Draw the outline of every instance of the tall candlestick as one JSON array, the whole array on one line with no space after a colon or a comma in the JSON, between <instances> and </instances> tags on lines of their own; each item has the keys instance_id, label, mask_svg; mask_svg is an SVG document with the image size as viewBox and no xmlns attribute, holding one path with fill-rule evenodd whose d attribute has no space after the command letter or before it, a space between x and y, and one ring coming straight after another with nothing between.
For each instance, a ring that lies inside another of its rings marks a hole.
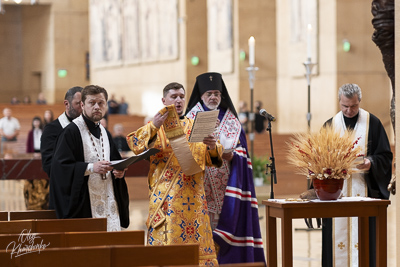
<instances>
[{"instance_id":1,"label":"tall candlestick","mask_svg":"<svg viewBox=\"0 0 400 267\"><path fill-rule=\"evenodd\" d=\"M312 28L311 24L308 24L307 29L307 59L310 59L311 61L311 40Z\"/></svg>"},{"instance_id":2,"label":"tall candlestick","mask_svg":"<svg viewBox=\"0 0 400 267\"><path fill-rule=\"evenodd\" d=\"M254 66L255 62L255 38L252 36L251 36L248 41L249 49L249 64L250 66Z\"/></svg>"}]
</instances>

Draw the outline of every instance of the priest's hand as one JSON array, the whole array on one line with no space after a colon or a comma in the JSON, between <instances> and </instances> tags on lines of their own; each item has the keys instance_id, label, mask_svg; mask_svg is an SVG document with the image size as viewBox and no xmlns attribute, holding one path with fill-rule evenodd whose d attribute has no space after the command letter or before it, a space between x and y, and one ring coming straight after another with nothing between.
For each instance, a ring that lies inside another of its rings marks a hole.
<instances>
[{"instance_id":1,"label":"priest's hand","mask_svg":"<svg viewBox=\"0 0 400 267\"><path fill-rule=\"evenodd\" d=\"M209 135L203 139L203 143L208 146L209 151L210 150L214 150L216 146L216 139L213 135Z\"/></svg>"},{"instance_id":2,"label":"priest's hand","mask_svg":"<svg viewBox=\"0 0 400 267\"><path fill-rule=\"evenodd\" d=\"M162 113L157 112L153 119L153 123L155 127L159 128L161 127L168 116L168 112L167 112L162 115L160 114Z\"/></svg>"},{"instance_id":3,"label":"priest's hand","mask_svg":"<svg viewBox=\"0 0 400 267\"><path fill-rule=\"evenodd\" d=\"M222 159L227 160L229 162L233 159L234 153L232 150L231 152L223 153L222 155Z\"/></svg>"},{"instance_id":4,"label":"priest's hand","mask_svg":"<svg viewBox=\"0 0 400 267\"><path fill-rule=\"evenodd\" d=\"M93 164L93 171L94 173L105 174L109 171L112 171L113 169L113 167L109 165L112 164L108 161L99 161L94 163Z\"/></svg>"},{"instance_id":5,"label":"priest's hand","mask_svg":"<svg viewBox=\"0 0 400 267\"><path fill-rule=\"evenodd\" d=\"M356 165L356 168L360 170L367 171L371 168L371 163L370 158L369 160L366 156L364 159L364 162L361 164Z\"/></svg>"},{"instance_id":6,"label":"priest's hand","mask_svg":"<svg viewBox=\"0 0 400 267\"><path fill-rule=\"evenodd\" d=\"M116 179L117 178L123 178L125 174L125 171L128 169L126 168L123 170L121 170L113 169L113 173Z\"/></svg>"}]
</instances>

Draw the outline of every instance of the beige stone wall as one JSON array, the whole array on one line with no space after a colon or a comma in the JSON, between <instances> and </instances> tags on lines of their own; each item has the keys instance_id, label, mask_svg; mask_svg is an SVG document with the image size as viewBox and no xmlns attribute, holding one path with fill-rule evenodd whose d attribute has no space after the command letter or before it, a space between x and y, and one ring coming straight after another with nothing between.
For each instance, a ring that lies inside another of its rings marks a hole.
<instances>
[{"instance_id":1,"label":"beige stone wall","mask_svg":"<svg viewBox=\"0 0 400 267\"><path fill-rule=\"evenodd\" d=\"M98 84L104 87L119 100L121 96L125 96L132 114L151 115L161 107L162 88L171 81L181 82L190 93L197 75L209 70L207 59L207 1L179 0L179 54L177 59L169 61L123 65L111 67L91 68L91 81L86 80L85 55L89 47L88 0L42 0L39 5L33 6L6 5L6 14L0 16L0 31L8 38L0 38L0 49L5 52L0 54L0 77L2 81L2 102L8 102L15 93L21 97L29 93L35 102L38 91L43 90L49 103L61 102L67 88L77 85ZM266 110L278 118L274 126L274 132L283 133L307 130L307 85L303 63L306 59L306 51L300 51L305 57L294 60L290 56L292 48L290 44L290 1L251 1L233 0L234 72L224 74L224 79L235 106L241 99L250 103L250 91L247 70L249 60L239 61L240 50L248 52L248 38L253 35L256 39L256 65L258 69L254 87L254 100L261 100ZM311 128L314 132L329 118L339 110L336 96L339 85L346 82L354 82L361 85L364 95L362 106L379 117L390 135L389 111L390 92L389 81L384 70L379 50L371 41L372 31L370 5L361 0L319 0L318 44L315 73L311 81ZM353 46L347 54L340 49L343 38L348 38ZM189 59L194 55L199 56L201 63L197 66L192 66ZM59 78L56 70L65 68L68 72L67 78ZM304 72L293 75L292 70L300 67Z\"/></svg>"},{"instance_id":2,"label":"beige stone wall","mask_svg":"<svg viewBox=\"0 0 400 267\"><path fill-rule=\"evenodd\" d=\"M208 39L207 32L207 16L203 15L207 13L207 1L185 1L186 6L185 9L185 18L186 30L182 38L184 38L186 43L186 60L184 63L186 69L187 91L188 96L190 96L197 77L200 74L208 71L207 43ZM195 66L191 64L191 58L194 56L200 57L199 64ZM190 35L190 38L186 37Z\"/></svg>"},{"instance_id":3,"label":"beige stone wall","mask_svg":"<svg viewBox=\"0 0 400 267\"><path fill-rule=\"evenodd\" d=\"M239 37L238 44L239 48L245 51L247 56L245 61L238 61L237 67L240 73L239 88L239 100L245 100L250 110L250 98L251 93L249 81L249 75L246 69L249 65L248 60L248 40L250 36L254 36L256 41L255 48L255 66L259 68L255 75L255 81L253 91L253 98L254 102L260 100L263 104L263 108L273 115L277 115L277 85L276 80L277 76L277 56L276 27L277 23L276 18L276 5L275 1L238 1L239 11L238 33ZM237 108L238 102L235 102Z\"/></svg>"},{"instance_id":4,"label":"beige stone wall","mask_svg":"<svg viewBox=\"0 0 400 267\"><path fill-rule=\"evenodd\" d=\"M61 0L52 0L52 35L54 42L54 65L51 71L54 82L54 100L58 102L63 100L67 89L74 86L84 86L90 83L86 78L86 54L89 50L89 33L88 10L88 0L71 0L67 1ZM57 73L58 69L65 69L69 70L66 78L58 78Z\"/></svg>"},{"instance_id":5,"label":"beige stone wall","mask_svg":"<svg viewBox=\"0 0 400 267\"><path fill-rule=\"evenodd\" d=\"M191 83L188 85L186 79L186 66L187 62L186 53L186 45L185 41L186 25L185 20L189 19L185 16L185 1L179 1L179 11L178 16L182 18L182 23L179 23L179 33L178 37L179 45L179 52L178 59L168 61L143 63L110 67L91 68L91 83L103 86L110 94L114 94L118 102L121 96L125 97L126 101L129 105L129 110L131 114L148 115L154 115L157 111L163 107L161 100L162 96L162 90L164 86L171 82L178 82L184 85L185 88L192 87Z\"/></svg>"},{"instance_id":6,"label":"beige stone wall","mask_svg":"<svg viewBox=\"0 0 400 267\"><path fill-rule=\"evenodd\" d=\"M389 118L389 109L391 93L390 84L382 63L380 51L371 40L373 29L371 22L372 17L370 3L360 0L321 0L318 7L318 38L317 59L312 60L318 64L314 69L319 69L311 79L311 132L319 129L325 121L339 111L337 92L339 86L345 83L358 83L363 90L363 99L360 106L379 117L384 125L389 136L393 136ZM290 7L288 1L277 1L277 14L278 72L277 123L280 133L289 133L295 131L306 131L308 127L306 118L308 101L307 84L305 76L294 76L290 71L291 64L302 64L302 62L292 62L289 57L290 41ZM342 39L348 39L351 44L351 49L348 53L342 50ZM306 59L306 52L304 48L304 62Z\"/></svg>"},{"instance_id":7,"label":"beige stone wall","mask_svg":"<svg viewBox=\"0 0 400 267\"><path fill-rule=\"evenodd\" d=\"M391 94L391 87L390 82L383 65L381 52L377 46L372 42L371 37L374 30L371 21L373 17L371 13L371 6L364 1L360 0L346 1L342 0L337 2L337 12L338 16L337 23L337 42L338 46L337 55L337 83L338 87L345 83L356 83L362 88L363 96L361 103L361 107L377 116L382 122L389 136L393 137L393 130L390 121L389 113ZM340 46L344 38L349 40L351 44L351 48L350 52L343 52ZM354 28L348 25L356 25Z\"/></svg>"},{"instance_id":8,"label":"beige stone wall","mask_svg":"<svg viewBox=\"0 0 400 267\"><path fill-rule=\"evenodd\" d=\"M22 61L23 56L21 43L22 39L22 28L19 23L21 16L21 8L11 7L6 9L7 15L0 15L0 30L1 34L0 43L0 48L2 52L0 54L0 79L2 82L1 89L2 95L1 102L9 102L14 94L22 94L22 87L23 81L21 73L23 68Z\"/></svg>"},{"instance_id":9,"label":"beige stone wall","mask_svg":"<svg viewBox=\"0 0 400 267\"><path fill-rule=\"evenodd\" d=\"M290 53L291 43L290 7L288 1L278 1L277 8L277 43L279 44L277 50L278 73L277 84L277 105L278 107L277 118L278 131L281 133L290 133L294 131L305 132L308 128L307 114L308 108L308 85L305 76L305 68L303 64L307 58L306 46L299 47L299 53L302 53L297 61L293 60L293 53ZM319 37L317 40L318 45L315 53L318 58L312 57L312 62L319 64L313 68L316 74L311 77L310 95L311 131L314 131L320 128L324 122L336 112L336 105L337 101L335 97L336 85L336 48L335 27L336 19L335 4L334 0L320 1L320 6L319 10L323 16L318 25L318 31ZM294 65L303 67L303 73L293 73Z\"/></svg>"},{"instance_id":10,"label":"beige stone wall","mask_svg":"<svg viewBox=\"0 0 400 267\"><path fill-rule=\"evenodd\" d=\"M51 10L51 5L40 5L31 6L27 5L21 7L21 17L22 37L23 41L21 46L23 55L22 60L22 96L29 95L34 103L36 101L38 93L43 91L47 99L51 100L52 99L54 84L54 79L51 74L51 72L54 68L54 48L53 43L48 40L52 40L51 23L51 18L50 14Z\"/></svg>"},{"instance_id":11,"label":"beige stone wall","mask_svg":"<svg viewBox=\"0 0 400 267\"><path fill-rule=\"evenodd\" d=\"M131 113L146 115L152 115L160 106L161 90L165 84L171 81L181 82L186 88L189 96L194 85L196 76L207 71L219 71L208 68L207 49L207 1L193 1L179 0L179 6L181 22L179 26L179 58L170 62L153 63L132 65L126 65L118 67L112 67L92 68L92 83L101 84L118 99L123 95L127 97ZM257 72L254 93L254 100L261 100L271 113L276 112L276 69L275 16L275 3L271 1L252 1L247 3L239 0L234 0L233 5L233 30L234 46L233 59L234 65L232 73L223 73L223 77L233 102L237 106L240 99L250 102L250 93L247 70L249 60L239 61L239 54L240 50L248 51L248 38L253 34L256 39L256 65L261 69ZM201 59L199 65L193 66L190 61L192 56L197 56ZM151 98L156 100L151 106L146 101Z\"/></svg>"},{"instance_id":12,"label":"beige stone wall","mask_svg":"<svg viewBox=\"0 0 400 267\"><path fill-rule=\"evenodd\" d=\"M25 95L29 95L34 103L40 90L44 93L48 103L62 102L67 88L76 85L86 85L88 81L85 76L85 54L88 50L88 0L43 0L37 5L19 5L7 3L4 6L6 13L0 16L0 31L4 34L0 40L0 47L2 51L0 61L0 77L3 85L1 90L2 94L1 102L8 103L13 95L17 96L21 100ZM67 69L68 73L67 77L61 79L57 75L57 69Z\"/></svg>"}]
</instances>

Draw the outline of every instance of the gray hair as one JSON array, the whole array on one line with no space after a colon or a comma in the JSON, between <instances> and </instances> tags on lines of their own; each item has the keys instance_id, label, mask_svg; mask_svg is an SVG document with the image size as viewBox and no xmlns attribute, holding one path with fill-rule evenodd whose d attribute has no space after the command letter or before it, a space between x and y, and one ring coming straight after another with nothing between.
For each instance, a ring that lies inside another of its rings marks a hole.
<instances>
[{"instance_id":1,"label":"gray hair","mask_svg":"<svg viewBox=\"0 0 400 267\"><path fill-rule=\"evenodd\" d=\"M339 89L338 94L339 102L340 100L342 95L343 95L348 98L351 98L355 96L353 95L357 95L358 96L358 100L361 101L362 96L361 89L357 84L343 84Z\"/></svg>"}]
</instances>

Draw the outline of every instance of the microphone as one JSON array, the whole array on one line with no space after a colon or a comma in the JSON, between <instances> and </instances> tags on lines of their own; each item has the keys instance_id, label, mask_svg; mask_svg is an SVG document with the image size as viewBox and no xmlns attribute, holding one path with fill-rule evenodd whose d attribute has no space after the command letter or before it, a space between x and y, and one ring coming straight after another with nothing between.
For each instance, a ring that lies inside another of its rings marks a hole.
<instances>
[{"instance_id":1,"label":"microphone","mask_svg":"<svg viewBox=\"0 0 400 267\"><path fill-rule=\"evenodd\" d=\"M268 113L265 109L261 109L259 112L259 114L263 116L269 120L270 121L274 121L276 120L275 117Z\"/></svg>"}]
</instances>

